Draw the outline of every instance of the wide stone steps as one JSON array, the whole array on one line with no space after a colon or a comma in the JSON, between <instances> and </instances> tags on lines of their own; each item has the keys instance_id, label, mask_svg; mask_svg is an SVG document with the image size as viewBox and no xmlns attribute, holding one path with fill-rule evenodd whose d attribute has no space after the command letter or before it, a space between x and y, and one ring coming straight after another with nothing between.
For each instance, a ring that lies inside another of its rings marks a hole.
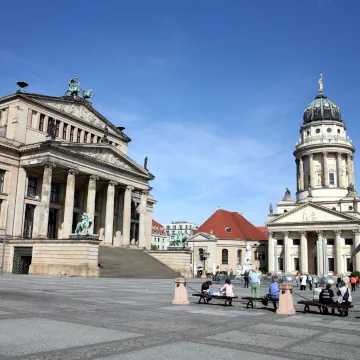
<instances>
[{"instance_id":1,"label":"wide stone steps","mask_svg":"<svg viewBox=\"0 0 360 360\"><path fill-rule=\"evenodd\" d=\"M180 276L181 275L156 259L141 250L109 247L99 245L99 262L101 270L101 278L128 278L151 279L172 279Z\"/></svg>"}]
</instances>

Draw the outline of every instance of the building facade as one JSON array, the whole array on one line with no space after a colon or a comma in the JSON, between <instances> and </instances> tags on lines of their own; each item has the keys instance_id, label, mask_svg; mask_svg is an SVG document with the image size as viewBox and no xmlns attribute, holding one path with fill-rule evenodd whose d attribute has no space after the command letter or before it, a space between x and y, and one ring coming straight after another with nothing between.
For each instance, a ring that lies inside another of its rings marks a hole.
<instances>
[{"instance_id":1,"label":"building facade","mask_svg":"<svg viewBox=\"0 0 360 360\"><path fill-rule=\"evenodd\" d=\"M156 221L152 219L152 249L155 250L167 250L169 245L170 245L170 237L166 234L165 227Z\"/></svg>"},{"instance_id":2,"label":"building facade","mask_svg":"<svg viewBox=\"0 0 360 360\"><path fill-rule=\"evenodd\" d=\"M360 271L360 253L352 256L354 249L360 246L360 215L358 207L359 198L355 190L354 163L353 159L355 150L351 140L347 134L347 130L338 106L323 94L322 78L319 83L319 93L304 111L303 120L300 130L300 137L294 152L296 167L296 181L297 187L296 200L292 199L290 192L287 188L284 198L277 204L277 213L273 213L273 208L270 204L270 212L267 224L269 244L268 249L268 257L269 271L274 272L294 273L299 271L304 273L319 274L341 274L348 273L354 270Z\"/></svg>"},{"instance_id":3,"label":"building facade","mask_svg":"<svg viewBox=\"0 0 360 360\"><path fill-rule=\"evenodd\" d=\"M260 230L238 213L219 209L207 220L198 229L193 236L188 238L187 243L192 250L194 271L205 271L209 273L216 271L239 273L255 268L261 269L263 272L267 272L267 236Z\"/></svg>"},{"instance_id":4,"label":"building facade","mask_svg":"<svg viewBox=\"0 0 360 360\"><path fill-rule=\"evenodd\" d=\"M97 250L100 240L103 245L130 246L151 249L152 215L154 200L150 193L149 181L155 178L146 168L138 164L127 155L130 138L123 133L124 127L117 127L93 108L86 93L81 98L77 78L70 80L69 89L64 97L56 97L27 93L22 90L0 99L0 231L3 236L6 227L8 243L4 270L10 272L24 272L46 274L60 271L62 267L69 267L75 275L97 275ZM96 236L90 239L70 238L84 212L91 220L90 232Z\"/></svg>"},{"instance_id":5,"label":"building facade","mask_svg":"<svg viewBox=\"0 0 360 360\"><path fill-rule=\"evenodd\" d=\"M180 232L188 236L188 237L194 234L194 232L200 227L196 224L183 221L174 221L170 224L165 224L164 226L166 230L166 235L170 236L170 240L173 239L176 234Z\"/></svg>"}]
</instances>

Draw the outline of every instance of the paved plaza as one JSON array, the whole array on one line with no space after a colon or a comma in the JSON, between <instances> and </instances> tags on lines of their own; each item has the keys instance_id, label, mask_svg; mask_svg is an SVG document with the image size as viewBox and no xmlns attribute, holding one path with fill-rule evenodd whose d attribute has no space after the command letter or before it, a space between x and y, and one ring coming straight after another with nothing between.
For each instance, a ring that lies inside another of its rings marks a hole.
<instances>
[{"instance_id":1,"label":"paved plaza","mask_svg":"<svg viewBox=\"0 0 360 360\"><path fill-rule=\"evenodd\" d=\"M246 309L243 303L237 301L232 308L214 304L200 305L190 295L190 306L172 306L173 280L103 279L65 278L13 275L0 277L0 359L62 359L66 360L85 359L110 360L171 359L186 360L203 358L210 359L260 359L264 360L289 359L356 359L360 357L360 312L353 311L349 317L327 316L300 313L302 306L296 315L288 317L279 316L269 309ZM250 291L235 285L239 297L247 295ZM189 280L189 286L198 289L200 285L199 280ZM360 303L360 288L354 295L353 303ZM312 293L308 291L303 294L310 299ZM265 286L260 290L264 295L267 290ZM360 306L356 305L355 310L360 311Z\"/></svg>"}]
</instances>

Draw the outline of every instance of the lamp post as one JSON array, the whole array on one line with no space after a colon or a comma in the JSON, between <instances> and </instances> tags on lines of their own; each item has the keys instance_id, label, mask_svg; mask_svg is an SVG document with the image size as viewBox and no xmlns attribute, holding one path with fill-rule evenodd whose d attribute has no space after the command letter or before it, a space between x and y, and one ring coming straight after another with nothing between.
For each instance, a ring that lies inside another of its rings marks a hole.
<instances>
[{"instance_id":1,"label":"lamp post","mask_svg":"<svg viewBox=\"0 0 360 360\"><path fill-rule=\"evenodd\" d=\"M202 277L203 278L207 278L206 272L206 268L205 263L206 265L206 259L210 257L210 253L208 252L203 252L202 257L203 257L204 267L204 271Z\"/></svg>"}]
</instances>

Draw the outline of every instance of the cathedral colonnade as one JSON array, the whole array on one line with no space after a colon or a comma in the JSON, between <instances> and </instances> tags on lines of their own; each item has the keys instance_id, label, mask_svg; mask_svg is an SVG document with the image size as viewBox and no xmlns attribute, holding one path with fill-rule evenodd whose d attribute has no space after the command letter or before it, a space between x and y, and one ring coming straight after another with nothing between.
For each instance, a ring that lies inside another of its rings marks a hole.
<instances>
[{"instance_id":1,"label":"cathedral colonnade","mask_svg":"<svg viewBox=\"0 0 360 360\"><path fill-rule=\"evenodd\" d=\"M360 271L360 253L357 253L352 259L352 253L360 244L360 229L345 229L347 230L334 229L318 230L312 229L307 230L269 231L268 240L268 266L269 272L296 273L298 272L322 275L341 274L353 271Z\"/></svg>"},{"instance_id":2,"label":"cathedral colonnade","mask_svg":"<svg viewBox=\"0 0 360 360\"><path fill-rule=\"evenodd\" d=\"M6 210L9 206L9 216L14 218L8 220L8 235L10 239L22 238L33 239L68 239L81 219L81 215L85 212L92 221L90 233L98 234L104 245L123 246L137 246L142 248L151 249L151 221L147 218L152 216L152 204L147 190L116 181L107 179L99 174L93 175L73 168L67 169L56 164L56 162L46 161L41 166L31 167L20 167L17 175L16 196L13 202L9 203L8 199L2 200L1 204L0 223L5 225ZM12 177L11 171L5 171L5 179ZM11 184L8 182L3 185L10 190Z\"/></svg>"}]
</instances>

